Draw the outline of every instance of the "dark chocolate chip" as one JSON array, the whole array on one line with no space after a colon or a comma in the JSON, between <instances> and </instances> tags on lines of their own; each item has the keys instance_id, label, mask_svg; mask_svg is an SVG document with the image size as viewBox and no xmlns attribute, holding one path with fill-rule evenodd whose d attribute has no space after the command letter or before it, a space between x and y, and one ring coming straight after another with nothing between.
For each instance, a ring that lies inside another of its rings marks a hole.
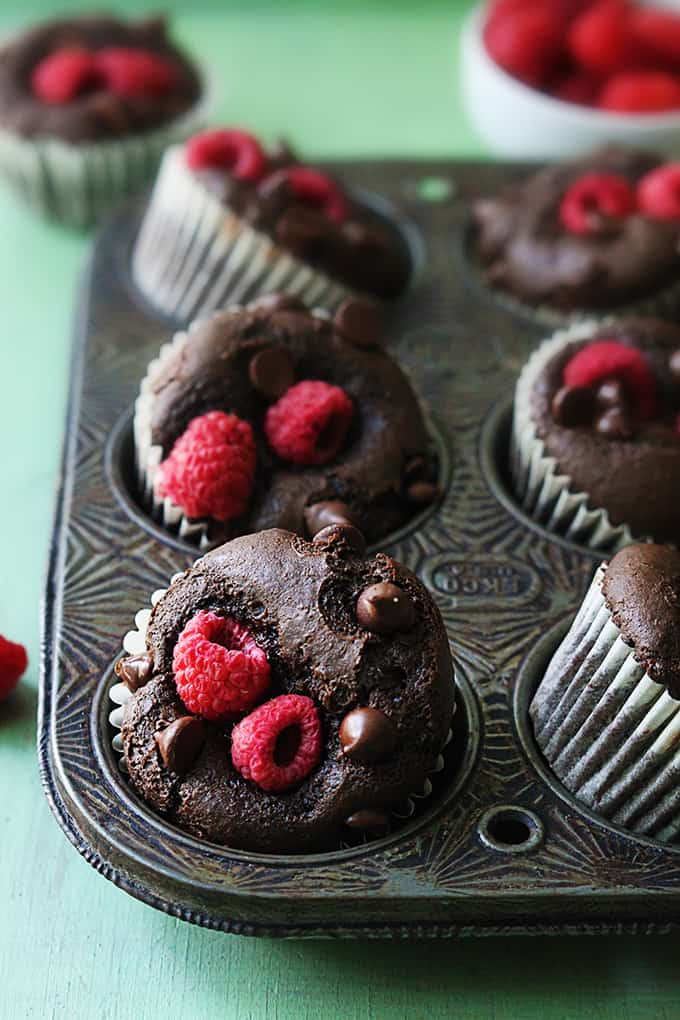
<instances>
[{"instance_id":1,"label":"dark chocolate chip","mask_svg":"<svg viewBox=\"0 0 680 1020\"><path fill-rule=\"evenodd\" d=\"M395 725L382 711L368 706L355 709L343 718L339 728L339 735L343 754L352 760L367 764L375 763L387 757L395 750L398 740L398 735Z\"/></svg>"},{"instance_id":2,"label":"dark chocolate chip","mask_svg":"<svg viewBox=\"0 0 680 1020\"><path fill-rule=\"evenodd\" d=\"M632 437L632 429L629 421L622 407L612 407L598 418L595 424L595 429L596 433L609 439L626 439Z\"/></svg>"},{"instance_id":3,"label":"dark chocolate chip","mask_svg":"<svg viewBox=\"0 0 680 1020\"><path fill-rule=\"evenodd\" d=\"M592 390L582 387L573 387L563 386L553 397L551 406L552 416L557 423L567 428L573 428L591 424L596 411L596 399Z\"/></svg>"},{"instance_id":4,"label":"dark chocolate chip","mask_svg":"<svg viewBox=\"0 0 680 1020\"><path fill-rule=\"evenodd\" d=\"M407 487L406 494L409 501L415 505L420 506L428 505L435 501L441 494L441 490L436 484L424 481L415 481Z\"/></svg>"},{"instance_id":5,"label":"dark chocolate chip","mask_svg":"<svg viewBox=\"0 0 680 1020\"><path fill-rule=\"evenodd\" d=\"M120 659L116 664L114 668L115 675L120 679L131 692L135 692L148 682L152 674L152 663L151 656L147 654L139 654Z\"/></svg>"},{"instance_id":6,"label":"dark chocolate chip","mask_svg":"<svg viewBox=\"0 0 680 1020\"><path fill-rule=\"evenodd\" d=\"M601 383L597 390L596 396L598 405L603 408L622 407L626 404L626 395L624 387L620 380L612 378L606 380Z\"/></svg>"},{"instance_id":7,"label":"dark chocolate chip","mask_svg":"<svg viewBox=\"0 0 680 1020\"><path fill-rule=\"evenodd\" d=\"M356 608L357 619L361 627L372 632L383 635L389 635L400 631L404 632L410 630L415 622L415 607L409 595L401 588L389 582L380 582L365 589L358 597Z\"/></svg>"},{"instance_id":8,"label":"dark chocolate chip","mask_svg":"<svg viewBox=\"0 0 680 1020\"><path fill-rule=\"evenodd\" d=\"M155 738L162 760L168 769L180 775L186 774L190 770L200 753L205 742L205 726L201 719L188 715L177 718L165 729L156 733Z\"/></svg>"},{"instance_id":9,"label":"dark chocolate chip","mask_svg":"<svg viewBox=\"0 0 680 1020\"><path fill-rule=\"evenodd\" d=\"M334 316L334 324L339 333L353 345L362 348L370 348L378 346L382 342L383 328L380 315L375 306L367 302L353 299L347 299L339 307Z\"/></svg>"},{"instance_id":10,"label":"dark chocolate chip","mask_svg":"<svg viewBox=\"0 0 680 1020\"><path fill-rule=\"evenodd\" d=\"M359 522L357 516L349 505L341 501L334 500L317 502L305 508L304 513L305 522L309 535L313 538L323 529L334 524L348 524L358 527Z\"/></svg>"},{"instance_id":11,"label":"dark chocolate chip","mask_svg":"<svg viewBox=\"0 0 680 1020\"><path fill-rule=\"evenodd\" d=\"M349 828L356 831L360 831L372 836L377 837L388 834L391 828L389 815L385 812L378 809L366 808L355 812L345 820L345 825Z\"/></svg>"},{"instance_id":12,"label":"dark chocolate chip","mask_svg":"<svg viewBox=\"0 0 680 1020\"><path fill-rule=\"evenodd\" d=\"M672 376L678 381L680 381L680 348L672 353L669 359L669 368Z\"/></svg>"},{"instance_id":13,"label":"dark chocolate chip","mask_svg":"<svg viewBox=\"0 0 680 1020\"><path fill-rule=\"evenodd\" d=\"M331 544L335 542L342 541L346 542L358 555L364 555L366 551L366 542L362 533L354 526L350 524L331 524L322 529L314 535L313 542L316 544Z\"/></svg>"},{"instance_id":14,"label":"dark chocolate chip","mask_svg":"<svg viewBox=\"0 0 680 1020\"><path fill-rule=\"evenodd\" d=\"M265 311L270 312L287 310L298 311L306 311L306 306L300 298L294 295L283 292L275 292L261 296L248 304L248 309L255 311Z\"/></svg>"},{"instance_id":15,"label":"dark chocolate chip","mask_svg":"<svg viewBox=\"0 0 680 1020\"><path fill-rule=\"evenodd\" d=\"M294 381L294 372L291 360L286 351L280 348L273 348L269 347L261 350L253 355L249 363L248 370L250 381L254 389L267 400L274 401L279 399L292 385Z\"/></svg>"}]
</instances>

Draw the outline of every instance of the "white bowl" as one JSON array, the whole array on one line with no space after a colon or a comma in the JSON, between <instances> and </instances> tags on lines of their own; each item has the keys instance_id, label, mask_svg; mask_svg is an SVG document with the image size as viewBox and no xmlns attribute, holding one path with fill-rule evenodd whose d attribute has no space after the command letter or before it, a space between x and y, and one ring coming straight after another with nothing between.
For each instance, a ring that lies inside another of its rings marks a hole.
<instances>
[{"instance_id":1,"label":"white bowl","mask_svg":"<svg viewBox=\"0 0 680 1020\"><path fill-rule=\"evenodd\" d=\"M483 39L484 7L480 6L470 13L463 27L461 65L463 98L467 113L482 139L494 153L512 159L535 159L579 155L607 143L647 148L672 154L680 153L680 112L643 115L612 114L557 100L527 86L510 76L493 61L486 49Z\"/></svg>"}]
</instances>

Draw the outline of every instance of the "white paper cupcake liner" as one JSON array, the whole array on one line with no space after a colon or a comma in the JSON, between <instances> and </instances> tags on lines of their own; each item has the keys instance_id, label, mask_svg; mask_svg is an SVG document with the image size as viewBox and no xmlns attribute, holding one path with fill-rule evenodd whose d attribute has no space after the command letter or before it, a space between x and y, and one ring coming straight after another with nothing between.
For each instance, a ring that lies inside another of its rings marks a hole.
<instances>
[{"instance_id":1,"label":"white paper cupcake liner","mask_svg":"<svg viewBox=\"0 0 680 1020\"><path fill-rule=\"evenodd\" d=\"M555 534L602 552L613 552L636 540L628 526L612 524L607 510L591 506L589 494L575 491L570 476L559 472L557 460L546 453L543 441L538 437L531 413L531 396L535 383L548 363L569 343L590 338L611 320L590 320L560 331L546 341L532 354L519 377L515 392L510 459L514 492L524 510L534 519Z\"/></svg>"},{"instance_id":2,"label":"white paper cupcake liner","mask_svg":"<svg viewBox=\"0 0 680 1020\"><path fill-rule=\"evenodd\" d=\"M112 727L116 731L112 739L112 744L121 772L127 773L121 732L125 708L134 695L123 682L116 681L109 689L109 698L114 707L109 714L109 721ZM150 599L151 607L142 608L136 614L134 620L135 628L127 632L123 640L123 655L138 655L146 652L146 634L153 608L167 592L169 588L160 588L153 592ZM445 768L443 752L452 739L452 730L449 729L440 751L420 790L412 793L389 812L400 823L412 816L416 808L415 802L424 800L431 795L433 787L429 776L436 775ZM184 575L180 572L174 575L170 581L171 586Z\"/></svg>"},{"instance_id":3,"label":"white paper cupcake liner","mask_svg":"<svg viewBox=\"0 0 680 1020\"><path fill-rule=\"evenodd\" d=\"M123 197L139 189L151 179L166 148L188 138L204 125L212 96L212 87L209 81L204 81L202 95L190 109L166 125L149 132L100 143L72 144L53 138L26 138L5 130L0 131L0 173L17 194L40 214L78 228L86 227L97 221Z\"/></svg>"},{"instance_id":4,"label":"white paper cupcake liner","mask_svg":"<svg viewBox=\"0 0 680 1020\"><path fill-rule=\"evenodd\" d=\"M675 841L680 834L680 702L670 696L664 686L655 682L635 659L633 649L626 644L607 607L601 590L606 566L601 566L567 635L553 657L529 707L537 743L557 777L576 798L607 819L633 831L664 841Z\"/></svg>"},{"instance_id":5,"label":"white paper cupcake liner","mask_svg":"<svg viewBox=\"0 0 680 1020\"><path fill-rule=\"evenodd\" d=\"M151 304L168 316L186 322L230 303L247 303L264 294L283 291L298 297L310 307L318 306L333 312L343 300L357 293L277 246L266 234L253 228L211 194L187 166L183 146L174 146L165 153L133 252L132 274L137 287Z\"/></svg>"}]
</instances>

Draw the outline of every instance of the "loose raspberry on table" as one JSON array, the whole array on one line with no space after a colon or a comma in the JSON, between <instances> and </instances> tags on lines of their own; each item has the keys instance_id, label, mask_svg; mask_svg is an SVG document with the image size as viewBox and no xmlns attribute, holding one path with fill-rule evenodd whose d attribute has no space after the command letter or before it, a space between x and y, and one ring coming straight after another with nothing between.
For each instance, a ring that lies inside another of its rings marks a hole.
<instances>
[{"instance_id":1,"label":"loose raspberry on table","mask_svg":"<svg viewBox=\"0 0 680 1020\"><path fill-rule=\"evenodd\" d=\"M348 211L348 206L346 198L336 183L323 173L312 168L299 165L295 165L276 171L276 179L286 182L291 190L295 201L321 210L326 217L335 222L340 223L347 219Z\"/></svg>"},{"instance_id":2,"label":"loose raspberry on table","mask_svg":"<svg viewBox=\"0 0 680 1020\"><path fill-rule=\"evenodd\" d=\"M503 12L499 11L488 19L484 29L484 40L487 51L494 61L509 74L533 86L542 86L558 66L563 50L564 29L563 22L559 15L547 5L518 5Z\"/></svg>"},{"instance_id":3,"label":"loose raspberry on table","mask_svg":"<svg viewBox=\"0 0 680 1020\"><path fill-rule=\"evenodd\" d=\"M74 48L65 48L54 52L41 60L34 69L31 78L31 85L33 93L44 102L52 105L68 103L81 95L104 86L104 78L93 54L84 49Z\"/></svg>"},{"instance_id":4,"label":"loose raspberry on table","mask_svg":"<svg viewBox=\"0 0 680 1020\"><path fill-rule=\"evenodd\" d=\"M247 711L263 696L270 684L270 668L266 654L245 626L232 618L220 616L210 611L200 611L186 625L180 635L173 653L173 668L178 695L188 710L207 719L220 719L231 713Z\"/></svg>"},{"instance_id":5,"label":"loose raspberry on table","mask_svg":"<svg viewBox=\"0 0 680 1020\"><path fill-rule=\"evenodd\" d=\"M649 113L662 112L680 109L680 79L674 75L663 71L639 71L616 74L605 83L599 98L599 107L610 112L631 113Z\"/></svg>"},{"instance_id":6,"label":"loose raspberry on table","mask_svg":"<svg viewBox=\"0 0 680 1020\"><path fill-rule=\"evenodd\" d=\"M262 704L237 724L232 732L231 745L232 762L243 777L254 782L262 789L273 792L285 790L301 782L317 765L321 756L322 729L318 711L312 699L306 696L289 694L276 697Z\"/></svg>"},{"instance_id":7,"label":"loose raspberry on table","mask_svg":"<svg viewBox=\"0 0 680 1020\"><path fill-rule=\"evenodd\" d=\"M571 387L591 387L604 380L617 379L623 384L634 415L637 419L644 420L653 416L656 403L656 383L650 367L642 352L635 348L629 347L615 340L603 338L585 346L572 357L565 367L563 375L564 385Z\"/></svg>"},{"instance_id":8,"label":"loose raspberry on table","mask_svg":"<svg viewBox=\"0 0 680 1020\"><path fill-rule=\"evenodd\" d=\"M661 166L653 170L643 177L638 185L637 191L638 203L641 211L646 215L653 218L665 220L674 220L680 218L680 162L675 162Z\"/></svg>"},{"instance_id":9,"label":"loose raspberry on table","mask_svg":"<svg viewBox=\"0 0 680 1020\"><path fill-rule=\"evenodd\" d=\"M629 22L629 4L624 0L602 0L584 11L571 25L568 35L568 48L571 56L578 66L589 72L604 75L626 70L639 65L640 55Z\"/></svg>"},{"instance_id":10,"label":"loose raspberry on table","mask_svg":"<svg viewBox=\"0 0 680 1020\"><path fill-rule=\"evenodd\" d=\"M238 180L258 181L266 170L266 156L258 140L247 132L235 129L215 130L203 132L190 139L186 146L186 159L190 168L195 170L208 169L225 170Z\"/></svg>"},{"instance_id":11,"label":"loose raspberry on table","mask_svg":"<svg viewBox=\"0 0 680 1020\"><path fill-rule=\"evenodd\" d=\"M177 83L177 71L171 63L157 54L137 48L119 47L107 47L95 52L94 58L106 88L123 98L130 99L143 99L160 97L173 89Z\"/></svg>"},{"instance_id":12,"label":"loose raspberry on table","mask_svg":"<svg viewBox=\"0 0 680 1020\"><path fill-rule=\"evenodd\" d=\"M4 700L16 687L28 664L28 658L26 650L23 645L11 641L0 635L0 701Z\"/></svg>"},{"instance_id":13,"label":"loose raspberry on table","mask_svg":"<svg viewBox=\"0 0 680 1020\"><path fill-rule=\"evenodd\" d=\"M561 202L559 213L561 223L568 231L579 234L597 233L606 220L620 218L630 214L636 210L636 196L633 188L626 179L616 174L594 172L586 174L575 180L567 190Z\"/></svg>"},{"instance_id":14,"label":"loose raspberry on table","mask_svg":"<svg viewBox=\"0 0 680 1020\"><path fill-rule=\"evenodd\" d=\"M155 492L159 498L168 497L191 518L209 517L223 522L240 516L246 511L252 490L256 463L256 447L251 425L234 415L218 411L211 411L192 420L186 430L175 443L169 456L160 464Z\"/></svg>"},{"instance_id":15,"label":"loose raspberry on table","mask_svg":"<svg viewBox=\"0 0 680 1020\"><path fill-rule=\"evenodd\" d=\"M274 404L268 409L265 420L265 433L271 447L281 459L300 465L318 465L327 463L335 457L343 445L354 415L354 407L351 398L339 387L320 381L306 380L293 386Z\"/></svg>"}]
</instances>

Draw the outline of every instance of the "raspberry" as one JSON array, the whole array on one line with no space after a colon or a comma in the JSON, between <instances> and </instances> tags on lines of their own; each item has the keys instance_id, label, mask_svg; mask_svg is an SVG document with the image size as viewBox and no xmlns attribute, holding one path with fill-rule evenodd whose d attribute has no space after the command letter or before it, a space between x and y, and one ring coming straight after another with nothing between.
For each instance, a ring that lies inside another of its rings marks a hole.
<instances>
[{"instance_id":1,"label":"raspberry","mask_svg":"<svg viewBox=\"0 0 680 1020\"><path fill-rule=\"evenodd\" d=\"M242 515L246 510L252 489L256 462L256 447L251 425L236 416L219 411L211 411L192 420L186 430L175 443L169 455L160 465L156 493L161 498L167 496L191 518L209 517L223 522Z\"/></svg>"},{"instance_id":2,"label":"raspberry","mask_svg":"<svg viewBox=\"0 0 680 1020\"><path fill-rule=\"evenodd\" d=\"M580 15L574 22L569 30L567 43L569 51L574 61L583 69L592 73L606 75L633 67L639 62L639 52L632 34L629 22L629 5L623 0L602 0Z\"/></svg>"},{"instance_id":3,"label":"raspberry","mask_svg":"<svg viewBox=\"0 0 680 1020\"><path fill-rule=\"evenodd\" d=\"M597 78L585 72L574 71L561 77L549 90L551 94L562 101L589 106L595 104L600 88L600 84Z\"/></svg>"},{"instance_id":4,"label":"raspberry","mask_svg":"<svg viewBox=\"0 0 680 1020\"><path fill-rule=\"evenodd\" d=\"M642 7L636 7L630 13L630 31L639 49L653 64L666 63L676 67L680 65L680 15L671 12Z\"/></svg>"},{"instance_id":5,"label":"raspberry","mask_svg":"<svg viewBox=\"0 0 680 1020\"><path fill-rule=\"evenodd\" d=\"M342 222L347 218L348 212L347 202L343 194L335 183L328 177L315 169L298 165L280 169L276 174L277 180L285 181L290 188L296 201L319 209L331 220L338 223Z\"/></svg>"},{"instance_id":6,"label":"raspberry","mask_svg":"<svg viewBox=\"0 0 680 1020\"><path fill-rule=\"evenodd\" d=\"M590 387L599 382L609 379L618 379L624 386L635 416L642 420L650 418L654 414L656 389L654 377L643 354L638 350L627 346L615 340L600 339L582 348L565 366L563 377L564 385L571 387Z\"/></svg>"},{"instance_id":7,"label":"raspberry","mask_svg":"<svg viewBox=\"0 0 680 1020\"><path fill-rule=\"evenodd\" d=\"M638 203L642 212L651 218L666 220L674 220L680 218L680 163L676 162L659 167L645 175L639 183L637 190Z\"/></svg>"},{"instance_id":8,"label":"raspberry","mask_svg":"<svg viewBox=\"0 0 680 1020\"><path fill-rule=\"evenodd\" d=\"M102 49L95 54L94 59L108 89L120 97L128 99L144 99L162 96L172 89L177 83L177 72L171 63L156 54L140 49L121 47L109 47Z\"/></svg>"},{"instance_id":9,"label":"raspberry","mask_svg":"<svg viewBox=\"0 0 680 1020\"><path fill-rule=\"evenodd\" d=\"M518 6L517 8L491 18L484 28L484 38L486 49L494 61L509 74L533 86L541 86L555 69L561 57L563 48L563 25L559 16L548 6Z\"/></svg>"},{"instance_id":10,"label":"raspberry","mask_svg":"<svg viewBox=\"0 0 680 1020\"><path fill-rule=\"evenodd\" d=\"M206 131L193 137L186 145L186 157L189 167L194 170L207 169L218 169L227 171L234 177L241 180L256 181L262 177L266 163L266 157L257 139L247 132L235 129Z\"/></svg>"},{"instance_id":11,"label":"raspberry","mask_svg":"<svg viewBox=\"0 0 680 1020\"><path fill-rule=\"evenodd\" d=\"M565 229L576 234L586 234L597 233L604 220L623 217L635 211L636 207L636 197L634 189L625 178L615 174L594 172L583 175L572 183L562 198L559 212L560 220Z\"/></svg>"},{"instance_id":12,"label":"raspberry","mask_svg":"<svg viewBox=\"0 0 680 1020\"><path fill-rule=\"evenodd\" d=\"M34 69L31 78L32 91L41 101L53 105L67 103L84 93L103 86L103 77L93 54L81 49L73 48L58 50L41 60Z\"/></svg>"},{"instance_id":13,"label":"raspberry","mask_svg":"<svg viewBox=\"0 0 680 1020\"><path fill-rule=\"evenodd\" d=\"M680 109L680 80L673 75L662 71L640 71L613 75L605 85L599 97L599 107L610 112L631 113L653 113Z\"/></svg>"},{"instance_id":14,"label":"raspberry","mask_svg":"<svg viewBox=\"0 0 680 1020\"><path fill-rule=\"evenodd\" d=\"M0 701L4 700L16 687L20 678L27 668L28 660L26 650L23 645L11 641L0 635Z\"/></svg>"},{"instance_id":15,"label":"raspberry","mask_svg":"<svg viewBox=\"0 0 680 1020\"><path fill-rule=\"evenodd\" d=\"M248 711L270 686L270 667L265 653L245 626L231 618L221 616L209 611L200 611L186 624L175 646L173 657L173 670L178 694L189 711L208 719L219 719L231 713Z\"/></svg>"},{"instance_id":16,"label":"raspberry","mask_svg":"<svg viewBox=\"0 0 680 1020\"><path fill-rule=\"evenodd\" d=\"M279 696L261 705L237 724L232 732L231 749L233 765L245 778L253 781L261 788L268 791L282 791L302 781L318 764L321 754L321 722L317 708L309 697L289 694Z\"/></svg>"},{"instance_id":17,"label":"raspberry","mask_svg":"<svg viewBox=\"0 0 680 1020\"><path fill-rule=\"evenodd\" d=\"M319 381L303 381L293 386L274 404L268 409L265 420L265 432L270 445L281 459L300 465L319 465L331 461L339 451L346 437L354 412L352 400L341 388Z\"/></svg>"}]
</instances>

